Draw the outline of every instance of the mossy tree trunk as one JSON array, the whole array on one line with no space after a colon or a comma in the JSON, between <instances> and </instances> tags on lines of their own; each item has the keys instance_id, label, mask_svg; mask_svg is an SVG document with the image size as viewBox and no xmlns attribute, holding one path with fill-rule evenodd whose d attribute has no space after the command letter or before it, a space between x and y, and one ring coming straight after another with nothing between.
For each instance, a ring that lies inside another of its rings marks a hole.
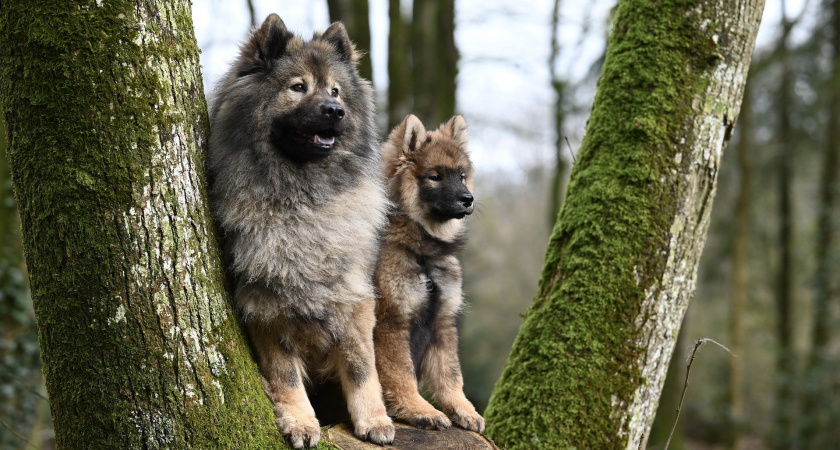
<instances>
[{"instance_id":1,"label":"mossy tree trunk","mask_svg":"<svg viewBox=\"0 0 840 450\"><path fill-rule=\"evenodd\" d=\"M549 246L537 298L528 311L505 370L493 393L486 414L489 435L503 448L644 448L683 315L695 287L697 266L705 240L722 152L737 118L764 0L622 0L619 4L601 79L587 130Z\"/></svg>"},{"instance_id":2,"label":"mossy tree trunk","mask_svg":"<svg viewBox=\"0 0 840 450\"><path fill-rule=\"evenodd\" d=\"M202 162L209 129L189 1L185 0L85 1L71 4L55 1L1 0L0 5L0 89L10 137L10 164L19 208L47 386L58 448L284 448L245 340L229 303L213 228L207 208Z\"/></svg>"}]
</instances>

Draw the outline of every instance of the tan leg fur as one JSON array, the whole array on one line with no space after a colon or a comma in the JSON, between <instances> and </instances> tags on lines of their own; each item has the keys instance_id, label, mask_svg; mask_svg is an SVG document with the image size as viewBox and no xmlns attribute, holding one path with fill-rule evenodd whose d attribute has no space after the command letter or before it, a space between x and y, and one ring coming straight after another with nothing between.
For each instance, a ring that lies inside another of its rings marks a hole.
<instances>
[{"instance_id":1,"label":"tan leg fur","mask_svg":"<svg viewBox=\"0 0 840 450\"><path fill-rule=\"evenodd\" d=\"M317 443L320 437L320 426L306 393L302 375L302 364L299 356L284 350L277 337L266 327L257 324L247 327L259 359L259 364L265 390L275 407L276 422L282 434L287 436L293 448L310 447Z\"/></svg>"}]
</instances>

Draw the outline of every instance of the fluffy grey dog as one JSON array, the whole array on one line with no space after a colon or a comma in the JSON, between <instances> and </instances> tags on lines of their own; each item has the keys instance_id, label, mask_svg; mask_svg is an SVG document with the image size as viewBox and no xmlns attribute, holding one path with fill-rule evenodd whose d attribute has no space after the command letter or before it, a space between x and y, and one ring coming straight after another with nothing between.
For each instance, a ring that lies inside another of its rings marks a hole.
<instances>
[{"instance_id":1,"label":"fluffy grey dog","mask_svg":"<svg viewBox=\"0 0 840 450\"><path fill-rule=\"evenodd\" d=\"M373 89L357 72L358 55L342 24L336 23L307 42L288 31L278 15L271 15L241 48L241 53L217 89L211 117L210 149L206 163L214 214L223 234L225 260L235 285L234 298L256 352L266 391L274 403L278 426L295 448L317 445L321 431L304 387L308 373L323 377L338 375L357 436L381 444L393 441L394 428L383 404L381 390L375 367L372 336L375 302L372 278L387 206L381 179L381 165L374 120Z\"/></svg>"}]
</instances>

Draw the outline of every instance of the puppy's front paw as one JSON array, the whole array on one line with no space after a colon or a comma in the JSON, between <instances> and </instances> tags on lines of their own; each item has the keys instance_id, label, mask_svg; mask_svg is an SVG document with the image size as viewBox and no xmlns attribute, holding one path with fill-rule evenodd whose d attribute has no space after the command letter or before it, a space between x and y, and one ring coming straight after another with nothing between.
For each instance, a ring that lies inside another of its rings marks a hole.
<instances>
[{"instance_id":1,"label":"puppy's front paw","mask_svg":"<svg viewBox=\"0 0 840 450\"><path fill-rule=\"evenodd\" d=\"M357 437L363 440L369 441L380 445L389 444L393 442L395 435L395 428L390 417L386 415L382 415L354 424L354 431Z\"/></svg>"},{"instance_id":2,"label":"puppy's front paw","mask_svg":"<svg viewBox=\"0 0 840 450\"><path fill-rule=\"evenodd\" d=\"M304 448L309 448L317 446L320 438L320 429L318 421L314 416L310 417L294 417L287 414L277 418L276 422L281 432L289 441L292 446L297 449Z\"/></svg>"},{"instance_id":3,"label":"puppy's front paw","mask_svg":"<svg viewBox=\"0 0 840 450\"><path fill-rule=\"evenodd\" d=\"M470 410L461 410L453 412L450 416L454 424L467 430L483 434L485 430L485 421L482 416L477 413L474 409Z\"/></svg>"},{"instance_id":4,"label":"puppy's front paw","mask_svg":"<svg viewBox=\"0 0 840 450\"><path fill-rule=\"evenodd\" d=\"M445 430L451 426L450 420L442 413L433 408L430 411L418 412L400 417L403 420L418 428L437 430Z\"/></svg>"}]
</instances>

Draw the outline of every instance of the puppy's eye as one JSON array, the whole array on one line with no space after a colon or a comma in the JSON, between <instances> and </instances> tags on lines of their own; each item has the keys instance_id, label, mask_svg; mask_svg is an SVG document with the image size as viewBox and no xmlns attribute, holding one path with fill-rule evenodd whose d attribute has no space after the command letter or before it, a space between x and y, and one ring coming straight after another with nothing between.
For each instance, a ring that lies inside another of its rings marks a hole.
<instances>
[{"instance_id":1,"label":"puppy's eye","mask_svg":"<svg viewBox=\"0 0 840 450\"><path fill-rule=\"evenodd\" d=\"M331 93L333 97L338 97L339 93L339 92L338 88L332 88Z\"/></svg>"},{"instance_id":2,"label":"puppy's eye","mask_svg":"<svg viewBox=\"0 0 840 450\"><path fill-rule=\"evenodd\" d=\"M432 174L431 176L430 174L427 178L432 181L438 182L442 180L442 176L439 174Z\"/></svg>"},{"instance_id":3,"label":"puppy's eye","mask_svg":"<svg viewBox=\"0 0 840 450\"><path fill-rule=\"evenodd\" d=\"M306 87L305 85L301 83L298 83L291 86L291 90L295 91L296 92L302 93L306 92Z\"/></svg>"}]
</instances>

